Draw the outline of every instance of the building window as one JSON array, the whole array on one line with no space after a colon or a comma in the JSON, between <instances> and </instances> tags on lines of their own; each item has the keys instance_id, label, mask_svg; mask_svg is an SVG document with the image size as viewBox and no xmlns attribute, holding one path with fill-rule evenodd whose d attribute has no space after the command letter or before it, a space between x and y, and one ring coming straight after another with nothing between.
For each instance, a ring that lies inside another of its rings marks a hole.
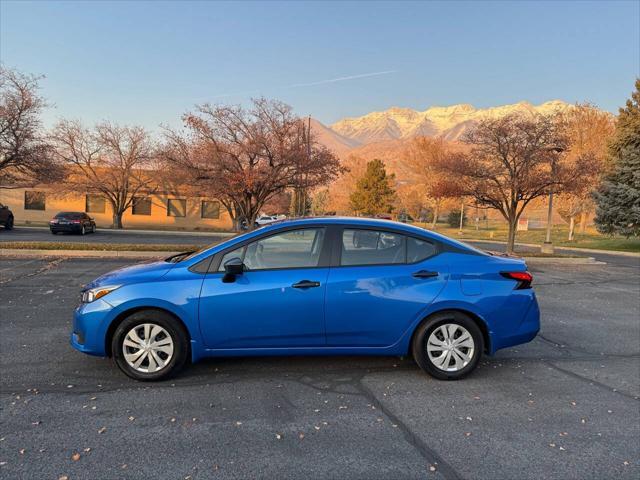
<instances>
[{"instance_id":1,"label":"building window","mask_svg":"<svg viewBox=\"0 0 640 480\"><path fill-rule=\"evenodd\" d=\"M220 216L220 203L216 201L201 201L201 218L212 219L218 219Z\"/></svg>"},{"instance_id":2,"label":"building window","mask_svg":"<svg viewBox=\"0 0 640 480\"><path fill-rule=\"evenodd\" d=\"M44 192L34 191L25 191L24 204L24 210L45 210L46 197Z\"/></svg>"},{"instance_id":3,"label":"building window","mask_svg":"<svg viewBox=\"0 0 640 480\"><path fill-rule=\"evenodd\" d=\"M132 203L132 215L151 215L151 201L150 197L134 197Z\"/></svg>"},{"instance_id":4,"label":"building window","mask_svg":"<svg viewBox=\"0 0 640 480\"><path fill-rule=\"evenodd\" d=\"M167 216L178 217L186 217L186 200L182 199L167 199Z\"/></svg>"},{"instance_id":5,"label":"building window","mask_svg":"<svg viewBox=\"0 0 640 480\"><path fill-rule=\"evenodd\" d=\"M105 198L99 195L86 195L86 199L85 212L90 213L105 213Z\"/></svg>"}]
</instances>

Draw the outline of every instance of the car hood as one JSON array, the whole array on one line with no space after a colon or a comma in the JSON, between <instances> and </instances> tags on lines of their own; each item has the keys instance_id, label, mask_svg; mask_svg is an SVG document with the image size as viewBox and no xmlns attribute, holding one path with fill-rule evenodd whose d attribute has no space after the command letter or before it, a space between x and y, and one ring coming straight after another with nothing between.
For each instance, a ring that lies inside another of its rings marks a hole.
<instances>
[{"instance_id":1,"label":"car hood","mask_svg":"<svg viewBox=\"0 0 640 480\"><path fill-rule=\"evenodd\" d=\"M163 261L155 261L132 265L117 269L107 273L97 278L88 284L84 286L83 290L108 285L119 285L143 282L143 281L154 280L161 277L174 267L174 263Z\"/></svg>"}]
</instances>

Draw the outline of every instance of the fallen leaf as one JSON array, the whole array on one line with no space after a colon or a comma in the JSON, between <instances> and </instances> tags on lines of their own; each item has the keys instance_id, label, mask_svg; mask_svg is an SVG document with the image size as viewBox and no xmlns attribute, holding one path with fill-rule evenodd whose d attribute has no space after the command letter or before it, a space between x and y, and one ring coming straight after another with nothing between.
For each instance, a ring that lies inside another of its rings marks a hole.
<instances>
[{"instance_id":1,"label":"fallen leaf","mask_svg":"<svg viewBox=\"0 0 640 480\"><path fill-rule=\"evenodd\" d=\"M101 427L98 431L99 434L101 434L105 432L106 431L106 427Z\"/></svg>"},{"instance_id":2,"label":"fallen leaf","mask_svg":"<svg viewBox=\"0 0 640 480\"><path fill-rule=\"evenodd\" d=\"M69 480L69 477L65 475L63 475L59 477L58 480Z\"/></svg>"},{"instance_id":3,"label":"fallen leaf","mask_svg":"<svg viewBox=\"0 0 640 480\"><path fill-rule=\"evenodd\" d=\"M135 419L135 417L131 416L129 416L128 419L130 421L134 421Z\"/></svg>"},{"instance_id":4,"label":"fallen leaf","mask_svg":"<svg viewBox=\"0 0 640 480\"><path fill-rule=\"evenodd\" d=\"M91 451L91 448L89 447L85 448L84 447L84 452L88 453L89 452Z\"/></svg>"},{"instance_id":5,"label":"fallen leaf","mask_svg":"<svg viewBox=\"0 0 640 480\"><path fill-rule=\"evenodd\" d=\"M77 461L80 460L81 457L79 453L75 452L71 457L71 458L73 461Z\"/></svg>"},{"instance_id":6,"label":"fallen leaf","mask_svg":"<svg viewBox=\"0 0 640 480\"><path fill-rule=\"evenodd\" d=\"M304 439L305 436L304 433L300 432L302 433L299 433L299 437L301 440Z\"/></svg>"},{"instance_id":7,"label":"fallen leaf","mask_svg":"<svg viewBox=\"0 0 640 480\"><path fill-rule=\"evenodd\" d=\"M429 469L431 472L435 472L437 469L435 465L429 465Z\"/></svg>"},{"instance_id":8,"label":"fallen leaf","mask_svg":"<svg viewBox=\"0 0 640 480\"><path fill-rule=\"evenodd\" d=\"M20 449L19 452L21 455L24 455L26 451L25 449Z\"/></svg>"},{"instance_id":9,"label":"fallen leaf","mask_svg":"<svg viewBox=\"0 0 640 480\"><path fill-rule=\"evenodd\" d=\"M275 434L275 435L278 440L280 440L282 437L282 435L278 433Z\"/></svg>"}]
</instances>

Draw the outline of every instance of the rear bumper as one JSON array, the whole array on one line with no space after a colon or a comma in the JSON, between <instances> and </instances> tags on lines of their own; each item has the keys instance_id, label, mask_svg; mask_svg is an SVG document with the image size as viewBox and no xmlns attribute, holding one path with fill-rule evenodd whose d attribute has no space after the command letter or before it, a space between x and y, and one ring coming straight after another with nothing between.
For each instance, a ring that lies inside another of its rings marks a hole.
<instances>
[{"instance_id":1,"label":"rear bumper","mask_svg":"<svg viewBox=\"0 0 640 480\"><path fill-rule=\"evenodd\" d=\"M521 322L514 328L507 331L503 331L498 334L491 332L491 344L489 352L491 355L498 350L529 342L535 338L540 329L540 312L536 297L532 294L532 300Z\"/></svg>"},{"instance_id":2,"label":"rear bumper","mask_svg":"<svg viewBox=\"0 0 640 480\"><path fill-rule=\"evenodd\" d=\"M69 232L78 233L82 230L82 225L78 224L75 224L71 225L50 225L50 230L52 233L65 232Z\"/></svg>"}]
</instances>

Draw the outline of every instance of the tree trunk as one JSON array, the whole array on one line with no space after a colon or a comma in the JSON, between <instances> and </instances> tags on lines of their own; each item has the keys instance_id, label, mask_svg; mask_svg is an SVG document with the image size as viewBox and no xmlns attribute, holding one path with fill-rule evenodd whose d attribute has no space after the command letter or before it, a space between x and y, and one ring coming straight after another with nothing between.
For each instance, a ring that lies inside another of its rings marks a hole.
<instances>
[{"instance_id":1,"label":"tree trunk","mask_svg":"<svg viewBox=\"0 0 640 480\"><path fill-rule=\"evenodd\" d=\"M569 226L568 239L569 241L573 241L574 237L575 223L575 217L573 216L571 216L569 222Z\"/></svg>"},{"instance_id":2,"label":"tree trunk","mask_svg":"<svg viewBox=\"0 0 640 480\"><path fill-rule=\"evenodd\" d=\"M508 221L508 226L509 226L507 243L506 248L506 254L513 254L516 235L517 223L517 219L513 219Z\"/></svg>"},{"instance_id":3,"label":"tree trunk","mask_svg":"<svg viewBox=\"0 0 640 480\"><path fill-rule=\"evenodd\" d=\"M432 226L432 230L435 230L438 218L439 212L439 202L436 202L434 209L433 216Z\"/></svg>"},{"instance_id":4,"label":"tree trunk","mask_svg":"<svg viewBox=\"0 0 640 480\"><path fill-rule=\"evenodd\" d=\"M588 212L584 211L581 213L580 226L580 233L583 234L586 232L587 220L587 213Z\"/></svg>"},{"instance_id":5,"label":"tree trunk","mask_svg":"<svg viewBox=\"0 0 640 480\"><path fill-rule=\"evenodd\" d=\"M464 220L464 201L461 202L460 217L459 231L461 234L463 230Z\"/></svg>"},{"instance_id":6,"label":"tree trunk","mask_svg":"<svg viewBox=\"0 0 640 480\"><path fill-rule=\"evenodd\" d=\"M122 220L123 212L114 211L113 215L112 226L115 229L122 229L123 227Z\"/></svg>"}]
</instances>

